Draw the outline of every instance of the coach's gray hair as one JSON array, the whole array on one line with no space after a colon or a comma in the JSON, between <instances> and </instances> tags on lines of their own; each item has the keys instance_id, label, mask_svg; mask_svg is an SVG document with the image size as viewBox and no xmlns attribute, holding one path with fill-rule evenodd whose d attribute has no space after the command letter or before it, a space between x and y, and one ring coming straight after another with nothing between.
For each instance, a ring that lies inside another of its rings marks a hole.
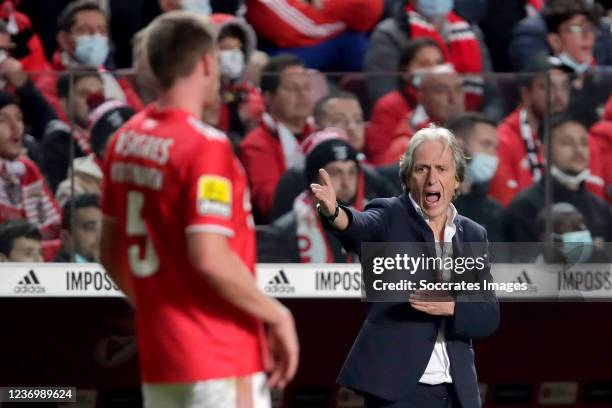
<instances>
[{"instance_id":1,"label":"coach's gray hair","mask_svg":"<svg viewBox=\"0 0 612 408\"><path fill-rule=\"evenodd\" d=\"M417 149L424 141L438 141L442 143L445 150L448 148L452 149L454 166L456 174L456 178L460 183L464 180L466 164L466 158L462 149L453 133L448 129L434 125L430 126L419 130L413 135L405 152L400 159L399 166L399 175L402 186L405 191L409 191L407 181L412 173L414 165L414 156Z\"/></svg>"}]
</instances>

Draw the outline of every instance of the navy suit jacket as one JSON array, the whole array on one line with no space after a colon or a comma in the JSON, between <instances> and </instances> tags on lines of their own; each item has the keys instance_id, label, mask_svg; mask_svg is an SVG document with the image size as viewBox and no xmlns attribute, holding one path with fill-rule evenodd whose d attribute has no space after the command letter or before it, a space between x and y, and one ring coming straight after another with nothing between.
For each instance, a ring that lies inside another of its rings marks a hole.
<instances>
[{"instance_id":1,"label":"navy suit jacket","mask_svg":"<svg viewBox=\"0 0 612 408\"><path fill-rule=\"evenodd\" d=\"M489 292L482 300L465 302L456 299L454 316L447 317L433 316L413 309L408 303L369 303L367 316L339 375L338 383L360 393L370 394L391 401L408 398L424 372L432 353L440 324L446 320L445 336L454 386L462 408L475 408L481 405L475 368L472 340L489 336L495 331L499 323L499 307L494 294ZM397 197L372 200L362 212L347 209L350 222L347 230L336 233L346 250L360 254L362 242L434 242L433 233L422 217L416 211L407 193ZM486 230L482 226L458 214L454 221L457 228L453 241L453 255L457 256L462 249L461 242L487 242ZM488 266L484 272L483 278L492 281Z\"/></svg>"}]
</instances>

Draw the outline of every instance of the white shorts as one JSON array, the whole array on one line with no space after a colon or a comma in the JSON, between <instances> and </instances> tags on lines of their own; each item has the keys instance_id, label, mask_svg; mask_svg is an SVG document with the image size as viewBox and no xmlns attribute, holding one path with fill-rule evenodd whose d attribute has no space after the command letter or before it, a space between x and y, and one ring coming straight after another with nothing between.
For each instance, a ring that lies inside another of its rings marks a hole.
<instances>
[{"instance_id":1,"label":"white shorts","mask_svg":"<svg viewBox=\"0 0 612 408\"><path fill-rule=\"evenodd\" d=\"M145 408L271 408L270 392L266 384L267 376L262 372L242 377L231 377L201 381L193 383L165 383L143 384L142 388Z\"/></svg>"}]
</instances>

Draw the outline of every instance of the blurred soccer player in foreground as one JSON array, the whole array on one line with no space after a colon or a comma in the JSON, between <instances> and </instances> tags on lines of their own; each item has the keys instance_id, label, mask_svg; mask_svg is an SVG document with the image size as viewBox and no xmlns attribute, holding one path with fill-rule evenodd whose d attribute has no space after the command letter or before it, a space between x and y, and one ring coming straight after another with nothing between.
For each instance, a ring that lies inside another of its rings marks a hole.
<instances>
[{"instance_id":1,"label":"blurred soccer player in foreground","mask_svg":"<svg viewBox=\"0 0 612 408\"><path fill-rule=\"evenodd\" d=\"M152 22L146 45L150 64L162 90L157 101L135 116L113 136L107 150L104 171L102 210L104 214L101 250L102 263L135 307L140 367L146 408L197 407L270 407L269 387L282 387L292 379L297 367L298 345L292 315L281 304L259 292L254 279L255 237L246 177L225 134L203 123L198 117L214 99L219 87L218 53L207 26L191 13L169 12Z\"/></svg>"}]
</instances>

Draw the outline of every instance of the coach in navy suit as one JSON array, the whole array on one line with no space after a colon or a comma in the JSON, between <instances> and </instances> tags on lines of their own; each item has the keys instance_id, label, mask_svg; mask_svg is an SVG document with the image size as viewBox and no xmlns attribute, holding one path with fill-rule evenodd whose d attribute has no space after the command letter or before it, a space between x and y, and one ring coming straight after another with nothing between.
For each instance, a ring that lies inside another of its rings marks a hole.
<instances>
[{"instance_id":1,"label":"coach in navy suit","mask_svg":"<svg viewBox=\"0 0 612 408\"><path fill-rule=\"evenodd\" d=\"M366 408L476 408L481 406L475 367L472 340L487 337L495 331L499 322L499 308L494 293L486 292L476 301L462 301L461 295L447 295L444 301L427 300L427 293L412 293L406 303L369 303L367 316L339 375L339 383L365 396ZM337 234L346 249L359 254L362 242L452 242L451 249L455 256L470 242L484 243L481 247L486 248L487 237L485 229L473 221L458 214L451 202L464 176L465 158L453 134L445 128L429 127L416 132L400 162L400 177L406 192L399 197L373 200L361 213L337 203L334 189L328 174L320 169L319 183L310 186L318 201L319 214ZM479 278L491 281L488 266Z\"/></svg>"}]
</instances>

